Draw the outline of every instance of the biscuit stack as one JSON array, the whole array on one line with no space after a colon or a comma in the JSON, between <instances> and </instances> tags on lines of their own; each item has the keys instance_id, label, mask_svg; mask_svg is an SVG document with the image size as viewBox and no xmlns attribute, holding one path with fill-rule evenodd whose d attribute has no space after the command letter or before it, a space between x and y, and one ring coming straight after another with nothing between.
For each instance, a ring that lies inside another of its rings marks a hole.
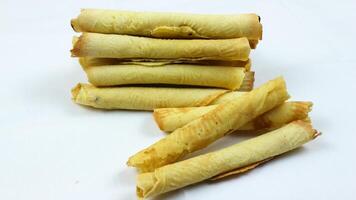
<instances>
[{"instance_id":1,"label":"biscuit stack","mask_svg":"<svg viewBox=\"0 0 356 200\"><path fill-rule=\"evenodd\" d=\"M73 89L73 98L77 103L105 109L122 109L151 110L164 107L181 107L209 105L213 99L231 91L248 91L253 88L254 72L250 71L251 63L249 57L251 48L255 48L262 35L262 26L258 16L254 14L228 15L209 15L135 12L85 9L81 11L80 15L70 22L74 30L83 33L78 37L74 37L73 42L72 57L79 57L79 61L87 75L90 84L80 84ZM186 95L192 96L193 99L185 102L167 101L166 96L172 95L176 98L191 98ZM198 97L197 88L205 93ZM152 96L151 102L147 102L148 96Z\"/></svg>"}]
</instances>

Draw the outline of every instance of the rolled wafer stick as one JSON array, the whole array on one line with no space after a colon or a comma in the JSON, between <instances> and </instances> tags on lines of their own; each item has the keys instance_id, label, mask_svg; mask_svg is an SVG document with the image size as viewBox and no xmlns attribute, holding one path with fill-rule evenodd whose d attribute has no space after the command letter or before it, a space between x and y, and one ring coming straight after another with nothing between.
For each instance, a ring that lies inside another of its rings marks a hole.
<instances>
[{"instance_id":1,"label":"rolled wafer stick","mask_svg":"<svg viewBox=\"0 0 356 200\"><path fill-rule=\"evenodd\" d=\"M157 195L184 187L196 183L215 177L222 177L236 173L240 173L255 167L261 162L297 148L310 141L319 135L317 131L313 129L310 124L302 121L295 121L283 127L273 131L231 146L217 151L205 154L155 169L153 172L144 173L137 175L137 185L136 190L138 198L144 198ZM246 170L239 170L243 168Z\"/></svg>"},{"instance_id":2,"label":"rolled wafer stick","mask_svg":"<svg viewBox=\"0 0 356 200\"><path fill-rule=\"evenodd\" d=\"M277 128L292 121L298 120L302 120L308 117L308 114L311 110L312 102L290 101L292 102L286 102L281 105L274 108L242 126L237 130L249 130L272 129ZM217 105L212 105L208 106L197 107L177 108L166 108L154 109L153 115L156 122L160 129L166 132L171 132L181 127L209 112L217 107Z\"/></svg>"},{"instance_id":3,"label":"rolled wafer stick","mask_svg":"<svg viewBox=\"0 0 356 200\"><path fill-rule=\"evenodd\" d=\"M259 16L255 14L212 15L202 14L176 13L152 12L139 12L112 10L83 9L78 17L71 20L71 24L74 30L78 32L112 33L117 34L132 35L162 38L208 38L213 39L218 38L220 39L246 37L254 43L262 38L262 27Z\"/></svg>"},{"instance_id":4,"label":"rolled wafer stick","mask_svg":"<svg viewBox=\"0 0 356 200\"><path fill-rule=\"evenodd\" d=\"M152 110L156 108L175 107L200 106L209 105L209 103L218 97L230 91L229 90L206 88L176 88L154 87L114 87L100 88L87 84L82 84L80 83L72 89L72 97L74 102L80 104L97 108L106 109L118 109L141 110Z\"/></svg>"},{"instance_id":5,"label":"rolled wafer stick","mask_svg":"<svg viewBox=\"0 0 356 200\"><path fill-rule=\"evenodd\" d=\"M102 109L118 109L141 110L152 110L156 108L181 107L193 107L210 105L210 104L228 101L232 98L245 93L246 92L232 91L223 89L205 88L187 88L177 87L173 88L163 87L136 87L132 86L118 87L101 87L101 88L88 84L78 83L72 90L72 98L75 103ZM252 89L253 83L243 80L241 88L248 88ZM246 72L246 77L252 76L251 72Z\"/></svg>"},{"instance_id":6,"label":"rolled wafer stick","mask_svg":"<svg viewBox=\"0 0 356 200\"><path fill-rule=\"evenodd\" d=\"M284 79L280 77L266 83L258 88L251 91L232 101L220 104L213 110L191 122L181 128L177 129L169 135L143 150L130 157L127 163L130 166L136 167L139 171L144 172L152 171L157 168L177 161L186 155L205 147L222 137L236 130L251 120L264 113L281 104L289 98Z\"/></svg>"},{"instance_id":7,"label":"rolled wafer stick","mask_svg":"<svg viewBox=\"0 0 356 200\"><path fill-rule=\"evenodd\" d=\"M245 78L249 79L245 74L245 68L236 67L209 66L182 64L169 64L167 65L154 67L138 65L111 65L91 67L85 67L84 69L90 83L96 86L110 86L134 84L168 84L179 85L202 86L215 87L236 90L240 88Z\"/></svg>"},{"instance_id":8,"label":"rolled wafer stick","mask_svg":"<svg viewBox=\"0 0 356 200\"><path fill-rule=\"evenodd\" d=\"M250 71L251 67L251 60L249 59L246 61L234 61L212 60L176 60L158 59L160 60L154 59L127 59L105 58L85 57L81 57L80 56L79 61L82 67L98 66L113 65L132 65L153 66L151 67L158 66L162 66L170 64L191 64L209 66L227 66L240 67L245 68L246 71Z\"/></svg>"},{"instance_id":9,"label":"rolled wafer stick","mask_svg":"<svg viewBox=\"0 0 356 200\"><path fill-rule=\"evenodd\" d=\"M224 60L231 61L236 60L247 61L249 56L250 50L249 41L245 38L206 40L197 39L189 40L173 40L148 38L124 35L103 34L95 33L83 33L80 37L74 40L73 48L71 51L73 57L88 57L111 58L139 58L185 60Z\"/></svg>"}]
</instances>

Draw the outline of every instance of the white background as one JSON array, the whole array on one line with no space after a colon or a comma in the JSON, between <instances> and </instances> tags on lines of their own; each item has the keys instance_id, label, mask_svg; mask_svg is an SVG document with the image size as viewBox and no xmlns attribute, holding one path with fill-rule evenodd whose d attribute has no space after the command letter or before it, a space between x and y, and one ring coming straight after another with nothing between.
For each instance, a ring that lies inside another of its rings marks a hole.
<instances>
[{"instance_id":1,"label":"white background","mask_svg":"<svg viewBox=\"0 0 356 200\"><path fill-rule=\"evenodd\" d=\"M37 200L99 200L135 199L135 171L125 166L128 157L164 136L155 125L150 112L102 111L76 105L71 101L70 90L77 82L86 82L86 78L75 58L70 58L71 38L74 34L69 23L71 18L78 15L80 8L105 8L154 11L177 11L203 13L234 13L255 12L261 16L264 29L263 40L251 55L256 76L256 86L279 75L284 75L293 100L310 100L314 102L314 108L311 115L316 128L323 132L323 136L309 143L303 148L273 161L244 175L215 183L202 183L156 198L187 199L310 199L356 199L356 155L355 109L356 94L356 48L356 5L355 1L245 1L190 1L186 0L172 1L118 1L72 1L67 0L57 1L9 1L0 0L0 7L0 110L0 200L32 199ZM224 138L207 149L217 149L240 141L249 137L235 135Z\"/></svg>"}]
</instances>

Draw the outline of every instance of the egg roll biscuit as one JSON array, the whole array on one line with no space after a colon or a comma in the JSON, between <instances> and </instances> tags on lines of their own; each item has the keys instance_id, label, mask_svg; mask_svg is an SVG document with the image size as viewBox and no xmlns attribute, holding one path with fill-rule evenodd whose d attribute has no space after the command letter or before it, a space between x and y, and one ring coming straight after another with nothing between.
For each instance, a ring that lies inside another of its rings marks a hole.
<instances>
[{"instance_id":1,"label":"egg roll biscuit","mask_svg":"<svg viewBox=\"0 0 356 200\"><path fill-rule=\"evenodd\" d=\"M78 38L74 39L73 49L71 51L73 57L86 57L113 58L139 58L185 60L224 60L231 61L235 60L248 61L250 50L249 41L245 38L205 40L199 39L186 40L186 39L179 40L161 39L140 37L124 35L105 34L95 33L84 33Z\"/></svg>"},{"instance_id":2,"label":"egg roll biscuit","mask_svg":"<svg viewBox=\"0 0 356 200\"><path fill-rule=\"evenodd\" d=\"M226 89L204 88L189 88L177 87L173 88L165 87L154 87L150 86L140 87L135 86L113 87L96 87L90 84L78 83L72 90L72 98L75 103L101 109L117 109L140 110L152 110L158 108L181 107L196 107L209 105L216 99L223 99L218 101L219 102L228 99L229 97L237 95L244 92L225 90ZM229 94L227 98L223 97L228 94ZM237 93L232 95L228 93ZM248 87L252 88L252 84ZM243 86L244 87L245 82L243 82Z\"/></svg>"},{"instance_id":3,"label":"egg roll biscuit","mask_svg":"<svg viewBox=\"0 0 356 200\"><path fill-rule=\"evenodd\" d=\"M171 64L167 65L154 67L138 65L112 65L89 67L84 68L90 83L96 86L110 86L134 84L168 84L179 85L202 86L222 88L233 90L238 90L241 86L245 77L245 69L237 67L207 66L183 64Z\"/></svg>"},{"instance_id":4,"label":"egg roll biscuit","mask_svg":"<svg viewBox=\"0 0 356 200\"><path fill-rule=\"evenodd\" d=\"M308 142L318 136L319 134L310 124L302 121L294 121L278 129L251 139L242 142L220 150L198 156L182 161L164 166L156 169L152 172L144 173L137 175L137 185L136 190L138 198L144 198L160 194L174 190L212 178L221 174L225 174L240 168L252 166L256 163L273 157L295 149Z\"/></svg>"},{"instance_id":5,"label":"egg roll biscuit","mask_svg":"<svg viewBox=\"0 0 356 200\"><path fill-rule=\"evenodd\" d=\"M246 37L254 43L262 38L262 27L259 16L255 14L240 14L220 15L202 14L151 12L138 12L114 10L86 9L82 9L80 15L76 18L71 20L71 24L74 30L78 32L114 33L115 34L132 35L162 38L186 38L190 39L194 38L213 39L219 38L220 39Z\"/></svg>"},{"instance_id":6,"label":"egg roll biscuit","mask_svg":"<svg viewBox=\"0 0 356 200\"><path fill-rule=\"evenodd\" d=\"M238 129L237 131L242 130L251 130L272 129L277 128L292 121L298 120L302 120L308 117L308 114L311 110L312 102L290 101L292 102L286 102L281 105L276 107L247 123ZM181 127L209 112L217 107L217 105L212 105L208 106L197 107L175 108L164 108L154 109L153 115L156 122L160 129L166 132L171 132Z\"/></svg>"},{"instance_id":7,"label":"egg roll biscuit","mask_svg":"<svg viewBox=\"0 0 356 200\"><path fill-rule=\"evenodd\" d=\"M100 88L87 84L78 83L72 90L72 98L75 103L102 109L117 109L140 110L152 110L156 108L175 107L200 106L209 105L209 103L218 97L228 92L229 90L208 88L176 88L154 87L110 87Z\"/></svg>"},{"instance_id":8,"label":"egg roll biscuit","mask_svg":"<svg viewBox=\"0 0 356 200\"><path fill-rule=\"evenodd\" d=\"M251 120L281 104L289 98L286 88L285 82L283 78L279 77L264 84L258 88L251 91L234 100L219 104L216 108L186 125L181 128L177 129L167 136L143 150L130 157L127 163L130 166L136 167L140 172L149 172L160 167L177 161L186 155L205 147L222 137L236 130Z\"/></svg>"}]
</instances>

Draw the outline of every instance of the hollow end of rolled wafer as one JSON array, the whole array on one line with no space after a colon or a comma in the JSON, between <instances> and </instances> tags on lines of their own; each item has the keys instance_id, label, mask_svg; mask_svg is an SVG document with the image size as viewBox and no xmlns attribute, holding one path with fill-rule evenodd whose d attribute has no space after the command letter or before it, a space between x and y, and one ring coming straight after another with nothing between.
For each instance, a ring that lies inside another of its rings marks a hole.
<instances>
[{"instance_id":1,"label":"hollow end of rolled wafer","mask_svg":"<svg viewBox=\"0 0 356 200\"><path fill-rule=\"evenodd\" d=\"M139 200L140 198L140 200L143 199L144 199L144 193L143 189L137 186L136 187L136 194Z\"/></svg>"},{"instance_id":2,"label":"hollow end of rolled wafer","mask_svg":"<svg viewBox=\"0 0 356 200\"><path fill-rule=\"evenodd\" d=\"M260 26L258 30L259 30L259 40L262 40L263 32L263 25L261 23L261 16L257 15L258 19L259 25Z\"/></svg>"},{"instance_id":3,"label":"hollow end of rolled wafer","mask_svg":"<svg viewBox=\"0 0 356 200\"><path fill-rule=\"evenodd\" d=\"M161 109L154 109L153 113L153 117L160 130L164 131L164 130L163 126L164 127L161 115Z\"/></svg>"},{"instance_id":4,"label":"hollow end of rolled wafer","mask_svg":"<svg viewBox=\"0 0 356 200\"><path fill-rule=\"evenodd\" d=\"M80 37L74 36L72 38L72 44L73 46L78 42L79 38Z\"/></svg>"},{"instance_id":5,"label":"hollow end of rolled wafer","mask_svg":"<svg viewBox=\"0 0 356 200\"><path fill-rule=\"evenodd\" d=\"M83 34L78 37L74 36L72 39L72 43L73 47L70 51L71 51L71 56L74 57L80 57L80 52L82 48L84 42L85 34L84 32Z\"/></svg>"},{"instance_id":6,"label":"hollow end of rolled wafer","mask_svg":"<svg viewBox=\"0 0 356 200\"><path fill-rule=\"evenodd\" d=\"M147 161L148 160L144 158L146 157L144 156L152 154L152 151L148 151L145 149L141 151L130 157L126 163L126 165L131 167L135 167L138 172L141 173L146 173L154 171L155 167L156 168L158 167L151 166L156 163L151 163Z\"/></svg>"},{"instance_id":7,"label":"hollow end of rolled wafer","mask_svg":"<svg viewBox=\"0 0 356 200\"><path fill-rule=\"evenodd\" d=\"M299 125L304 128L307 132L309 132L312 138L313 139L314 139L321 135L321 134L322 133L317 130L313 128L312 123L307 122L303 120L297 120L290 123L294 123Z\"/></svg>"},{"instance_id":8,"label":"hollow end of rolled wafer","mask_svg":"<svg viewBox=\"0 0 356 200\"><path fill-rule=\"evenodd\" d=\"M300 107L302 111L306 111L309 112L311 111L313 106L313 102L309 101L296 101L297 104L300 104Z\"/></svg>"},{"instance_id":9,"label":"hollow end of rolled wafer","mask_svg":"<svg viewBox=\"0 0 356 200\"><path fill-rule=\"evenodd\" d=\"M317 137L322 135L322 132L320 132L315 129L313 129L314 131L313 139L317 138Z\"/></svg>"},{"instance_id":10,"label":"hollow end of rolled wafer","mask_svg":"<svg viewBox=\"0 0 356 200\"><path fill-rule=\"evenodd\" d=\"M245 76L241 85L239 89L237 90L242 91L251 91L253 89L254 85L254 81L255 81L254 77L255 73L254 71L247 71L246 73L245 71Z\"/></svg>"},{"instance_id":11,"label":"hollow end of rolled wafer","mask_svg":"<svg viewBox=\"0 0 356 200\"><path fill-rule=\"evenodd\" d=\"M296 101L292 103L295 104L294 108L293 112L294 110L295 119L305 120L303 121L308 122L306 119L309 119L309 123L311 122L309 116L308 118L308 114L312 109L313 103L309 101Z\"/></svg>"},{"instance_id":12,"label":"hollow end of rolled wafer","mask_svg":"<svg viewBox=\"0 0 356 200\"><path fill-rule=\"evenodd\" d=\"M279 90L280 88L283 92L284 91L285 98L286 100L290 98L290 95L287 90L287 86L286 81L285 81L283 76L280 76L266 83L273 83L277 85Z\"/></svg>"},{"instance_id":13,"label":"hollow end of rolled wafer","mask_svg":"<svg viewBox=\"0 0 356 200\"><path fill-rule=\"evenodd\" d=\"M84 70L88 67L90 66L88 65L85 58L83 57L81 57L78 59L79 63Z\"/></svg>"},{"instance_id":14,"label":"hollow end of rolled wafer","mask_svg":"<svg viewBox=\"0 0 356 200\"><path fill-rule=\"evenodd\" d=\"M258 40L249 40L249 44L251 49L256 49L257 46L259 42Z\"/></svg>"},{"instance_id":15,"label":"hollow end of rolled wafer","mask_svg":"<svg viewBox=\"0 0 356 200\"><path fill-rule=\"evenodd\" d=\"M78 22L78 19L76 18L72 18L70 23L72 28L75 32L81 32Z\"/></svg>"},{"instance_id":16,"label":"hollow end of rolled wafer","mask_svg":"<svg viewBox=\"0 0 356 200\"><path fill-rule=\"evenodd\" d=\"M136 189L136 194L140 199L144 199L146 197L150 196L152 192L157 185L157 179L154 172L150 173L145 173L137 175L136 180L137 184Z\"/></svg>"},{"instance_id":17,"label":"hollow end of rolled wafer","mask_svg":"<svg viewBox=\"0 0 356 200\"><path fill-rule=\"evenodd\" d=\"M248 59L245 65L245 68L246 72L252 71L251 70L251 66L252 64L251 59Z\"/></svg>"},{"instance_id":18,"label":"hollow end of rolled wafer","mask_svg":"<svg viewBox=\"0 0 356 200\"><path fill-rule=\"evenodd\" d=\"M263 26L261 23L261 18L259 15L252 13L250 14L249 15L251 20L249 26L251 33L253 36L249 38L250 42L251 48L255 49L258 43L260 39L261 40L262 40L263 30Z\"/></svg>"},{"instance_id":19,"label":"hollow end of rolled wafer","mask_svg":"<svg viewBox=\"0 0 356 200\"><path fill-rule=\"evenodd\" d=\"M311 119L308 115L306 118L305 118L301 120L308 123L312 123Z\"/></svg>"},{"instance_id":20,"label":"hollow end of rolled wafer","mask_svg":"<svg viewBox=\"0 0 356 200\"><path fill-rule=\"evenodd\" d=\"M72 88L71 92L72 96L72 100L75 101L76 101L77 98L79 93L80 93L80 92L82 88L82 84L80 83L79 83L73 88Z\"/></svg>"},{"instance_id":21,"label":"hollow end of rolled wafer","mask_svg":"<svg viewBox=\"0 0 356 200\"><path fill-rule=\"evenodd\" d=\"M74 87L73 87L71 91L72 97L73 100L77 102L78 102L78 99L84 96L88 96L86 94L86 90L92 88L93 88L95 87L89 84L79 83Z\"/></svg>"}]
</instances>

